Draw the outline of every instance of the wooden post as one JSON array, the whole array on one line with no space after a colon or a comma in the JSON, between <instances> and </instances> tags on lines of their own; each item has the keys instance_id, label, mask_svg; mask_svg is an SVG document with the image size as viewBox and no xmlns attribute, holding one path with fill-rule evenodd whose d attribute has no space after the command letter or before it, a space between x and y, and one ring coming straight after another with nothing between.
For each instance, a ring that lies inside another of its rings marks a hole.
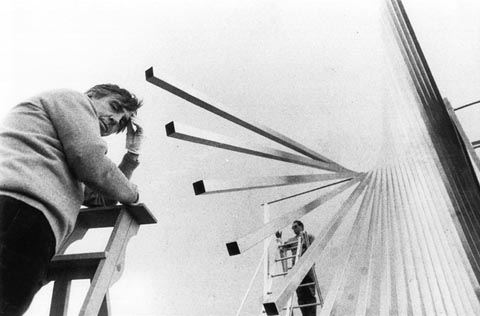
<instances>
[{"instance_id":1,"label":"wooden post","mask_svg":"<svg viewBox=\"0 0 480 316\"><path fill-rule=\"evenodd\" d=\"M97 315L108 289L112 283L112 279L117 278L119 270L118 270L124 263L119 260L122 253L123 253L129 239L137 233L139 225L133 221L133 218L125 209L121 210L114 228L107 245L106 250L108 253L106 260L102 261L99 266L92 281L79 315L80 316Z\"/></svg>"},{"instance_id":2,"label":"wooden post","mask_svg":"<svg viewBox=\"0 0 480 316\"><path fill-rule=\"evenodd\" d=\"M54 284L53 292L52 296L50 312L49 316L67 316L68 310L68 305L70 293L71 285L71 280L64 276L56 281Z\"/></svg>"}]
</instances>

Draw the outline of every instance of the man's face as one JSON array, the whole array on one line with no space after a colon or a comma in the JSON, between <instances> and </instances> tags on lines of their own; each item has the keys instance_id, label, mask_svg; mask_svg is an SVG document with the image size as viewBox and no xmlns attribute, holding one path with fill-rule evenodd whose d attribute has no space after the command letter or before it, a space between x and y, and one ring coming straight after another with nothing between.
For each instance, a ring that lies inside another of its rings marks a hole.
<instances>
[{"instance_id":1,"label":"man's face","mask_svg":"<svg viewBox=\"0 0 480 316\"><path fill-rule=\"evenodd\" d=\"M292 228L293 231L296 236L297 236L303 231L302 227L298 224L297 223L293 223L291 228Z\"/></svg>"},{"instance_id":2,"label":"man's face","mask_svg":"<svg viewBox=\"0 0 480 316\"><path fill-rule=\"evenodd\" d=\"M101 135L102 136L107 136L117 132L120 128L120 127L128 122L133 114L134 113L122 107L116 96L106 96L99 99L91 98L94 104L97 111Z\"/></svg>"}]
</instances>

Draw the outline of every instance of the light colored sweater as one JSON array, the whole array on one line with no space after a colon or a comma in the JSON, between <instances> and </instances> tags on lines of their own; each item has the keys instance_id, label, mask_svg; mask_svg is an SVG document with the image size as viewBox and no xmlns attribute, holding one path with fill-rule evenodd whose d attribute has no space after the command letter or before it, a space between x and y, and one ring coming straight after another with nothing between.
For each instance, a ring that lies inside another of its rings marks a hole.
<instances>
[{"instance_id":1,"label":"light colored sweater","mask_svg":"<svg viewBox=\"0 0 480 316\"><path fill-rule=\"evenodd\" d=\"M0 194L18 199L40 210L46 217L56 238L57 250L73 228L84 196L82 182L99 193L124 203L134 203L138 196L137 187L129 181L110 159L105 156L107 149L106 143L101 139L97 114L90 99L85 94L69 90L56 90L41 94L15 107L8 113L0 127Z\"/></svg>"}]
</instances>

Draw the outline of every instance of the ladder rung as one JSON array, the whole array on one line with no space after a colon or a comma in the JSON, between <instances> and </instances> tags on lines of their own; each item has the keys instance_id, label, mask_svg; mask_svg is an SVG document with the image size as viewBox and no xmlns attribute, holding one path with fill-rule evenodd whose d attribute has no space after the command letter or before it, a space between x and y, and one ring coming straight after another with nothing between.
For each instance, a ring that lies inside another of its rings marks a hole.
<instances>
[{"instance_id":1,"label":"ladder rung","mask_svg":"<svg viewBox=\"0 0 480 316\"><path fill-rule=\"evenodd\" d=\"M292 242L294 243L288 243L277 246L280 248L282 247L297 248L298 242Z\"/></svg>"},{"instance_id":2,"label":"ladder rung","mask_svg":"<svg viewBox=\"0 0 480 316\"><path fill-rule=\"evenodd\" d=\"M301 284L297 287L303 287L313 285L315 285L315 282L312 282L308 283Z\"/></svg>"},{"instance_id":3,"label":"ladder rung","mask_svg":"<svg viewBox=\"0 0 480 316\"><path fill-rule=\"evenodd\" d=\"M296 257L294 254L293 256L289 256L277 259L275 259L275 263L276 262L282 261L294 258L296 258Z\"/></svg>"},{"instance_id":4,"label":"ladder rung","mask_svg":"<svg viewBox=\"0 0 480 316\"><path fill-rule=\"evenodd\" d=\"M304 307L313 306L322 305L322 304L317 302L317 303L304 304L304 305L293 306L291 307L292 309ZM287 310L287 308L285 307L281 310ZM262 313L265 313L265 310L263 310Z\"/></svg>"},{"instance_id":5,"label":"ladder rung","mask_svg":"<svg viewBox=\"0 0 480 316\"><path fill-rule=\"evenodd\" d=\"M312 306L322 305L321 303L317 302L315 303L304 304L302 305L292 306L292 308L298 308Z\"/></svg>"},{"instance_id":6,"label":"ladder rung","mask_svg":"<svg viewBox=\"0 0 480 316\"><path fill-rule=\"evenodd\" d=\"M275 277L284 276L288 274L289 273L285 272L283 273L275 274L271 275L271 277Z\"/></svg>"},{"instance_id":7,"label":"ladder rung","mask_svg":"<svg viewBox=\"0 0 480 316\"><path fill-rule=\"evenodd\" d=\"M54 256L51 261L48 273L48 280L55 280L58 276L63 276L69 279L88 279L93 277L98 265L102 259L106 259L106 252L94 252L90 253L72 254Z\"/></svg>"}]
</instances>

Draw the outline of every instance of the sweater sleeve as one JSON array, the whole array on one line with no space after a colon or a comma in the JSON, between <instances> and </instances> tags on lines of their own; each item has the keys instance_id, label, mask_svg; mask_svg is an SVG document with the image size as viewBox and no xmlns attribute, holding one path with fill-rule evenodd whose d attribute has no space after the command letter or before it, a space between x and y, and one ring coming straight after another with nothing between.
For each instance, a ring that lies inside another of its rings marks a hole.
<instances>
[{"instance_id":1,"label":"sweater sleeve","mask_svg":"<svg viewBox=\"0 0 480 316\"><path fill-rule=\"evenodd\" d=\"M136 201L138 193L137 189L106 155L107 148L106 144L101 138L97 115L91 102L88 97L81 93L67 90L59 90L44 97L42 103L56 131L62 146L66 161L72 173L82 182L102 195L108 196L123 203L132 203Z\"/></svg>"},{"instance_id":2,"label":"sweater sleeve","mask_svg":"<svg viewBox=\"0 0 480 316\"><path fill-rule=\"evenodd\" d=\"M109 206L116 205L118 201L114 199L102 195L93 190L86 185L84 193L84 200L83 205L91 207L105 206ZM138 159L138 155L127 152L124 156L121 163L118 167L127 178L130 179L134 171L139 165Z\"/></svg>"}]
</instances>

